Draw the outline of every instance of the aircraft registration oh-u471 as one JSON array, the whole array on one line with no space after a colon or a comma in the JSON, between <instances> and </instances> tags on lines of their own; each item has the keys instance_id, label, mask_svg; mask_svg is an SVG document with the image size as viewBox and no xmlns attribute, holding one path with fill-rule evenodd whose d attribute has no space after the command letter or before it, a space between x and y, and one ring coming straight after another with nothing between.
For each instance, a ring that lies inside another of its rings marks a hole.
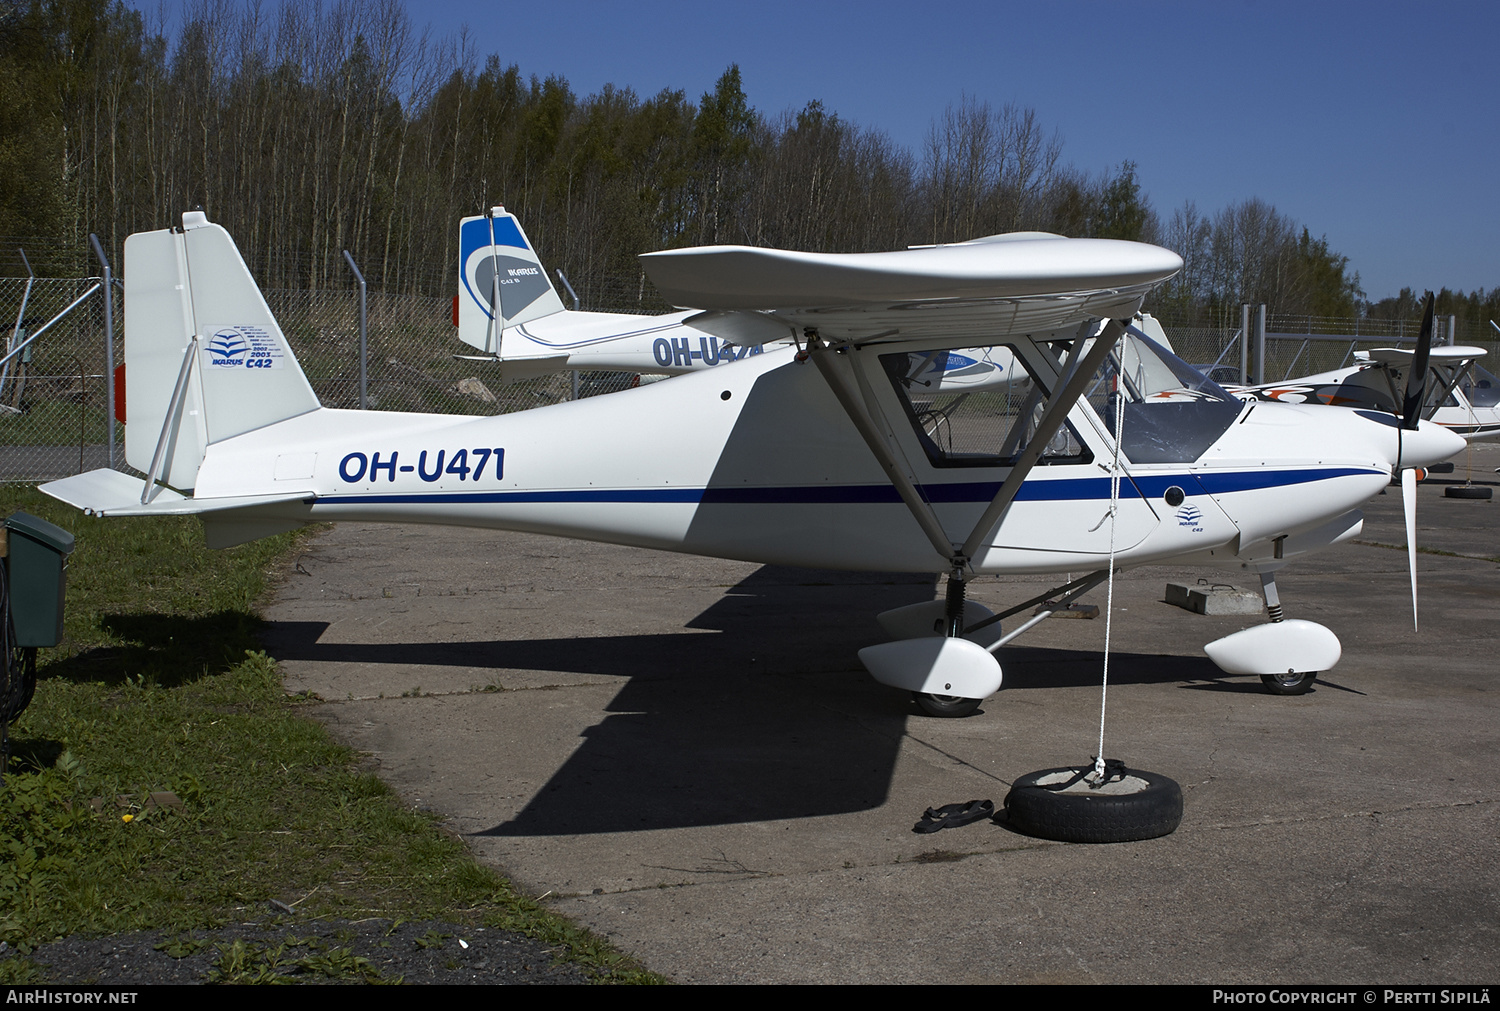
<instances>
[{"instance_id":1,"label":"aircraft registration oh-u471","mask_svg":"<svg viewBox=\"0 0 1500 1011\"><path fill-rule=\"evenodd\" d=\"M1290 559L1354 535L1362 521L1356 506L1388 484L1394 469L1448 457L1462 441L1434 424L1396 425L1388 415L1271 403L1242 404L1126 324L1152 288L1181 268L1174 252L1138 243L1029 234L884 254L818 254L729 246L646 253L642 265L666 299L717 317L743 348L794 338L795 345L634 390L488 418L336 410L321 407L227 232L192 212L178 229L136 234L126 241L126 459L146 480L105 469L50 483L42 490L97 515L198 514L211 546L226 546L321 520L354 520L506 528L775 564L947 574L947 598L881 615L895 640L860 651L877 680L912 692L935 715L963 714L1002 685L994 650L1040 618L1002 635L989 612L964 599L965 581L978 574L1091 572L1048 593L1046 615L1106 578L1110 569L1173 560L1261 571L1277 618L1273 573ZM1338 640L1319 624L1274 620L1210 644L1210 655L1227 671L1271 677L1286 691L1338 660ZM1001 347L1028 373L1026 393L975 395L934 434L923 418L944 405L908 382L914 359L937 350Z\"/></svg>"}]
</instances>

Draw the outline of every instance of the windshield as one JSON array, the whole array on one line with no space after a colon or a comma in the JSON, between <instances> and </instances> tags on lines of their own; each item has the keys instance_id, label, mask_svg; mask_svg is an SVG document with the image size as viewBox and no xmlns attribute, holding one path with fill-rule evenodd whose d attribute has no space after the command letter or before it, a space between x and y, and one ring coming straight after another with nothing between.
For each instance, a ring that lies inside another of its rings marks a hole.
<instances>
[{"instance_id":1,"label":"windshield","mask_svg":"<svg viewBox=\"0 0 1500 1011\"><path fill-rule=\"evenodd\" d=\"M1128 332L1094 376L1087 398L1114 436L1118 397L1125 398L1121 451L1132 463L1184 463L1196 461L1238 417L1243 405L1211 380L1159 344L1139 334Z\"/></svg>"},{"instance_id":2,"label":"windshield","mask_svg":"<svg viewBox=\"0 0 1500 1011\"><path fill-rule=\"evenodd\" d=\"M1216 383L1158 343L1142 335L1128 333L1110 358L1121 371L1121 379L1135 400L1195 400L1211 399L1230 402L1235 400Z\"/></svg>"}]
</instances>

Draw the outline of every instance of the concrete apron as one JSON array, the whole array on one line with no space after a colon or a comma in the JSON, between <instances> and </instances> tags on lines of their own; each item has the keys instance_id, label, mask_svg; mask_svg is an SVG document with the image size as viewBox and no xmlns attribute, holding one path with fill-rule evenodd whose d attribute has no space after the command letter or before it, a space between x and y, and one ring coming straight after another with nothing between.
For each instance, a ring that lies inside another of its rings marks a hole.
<instances>
[{"instance_id":1,"label":"concrete apron","mask_svg":"<svg viewBox=\"0 0 1500 1011\"><path fill-rule=\"evenodd\" d=\"M1259 619L1199 616L1161 602L1167 580L1257 582L1251 574L1160 568L1134 570L1117 581L1105 754L1178 779L1187 797L1183 827L1165 839L1104 847L1039 842L988 822L921 836L910 831L926 807L983 797L1001 804L1011 780L1027 771L1086 762L1097 748L1103 621L1051 620L1000 653L1007 684L970 719L934 720L862 672L855 650L882 639L874 613L934 595L932 578L782 569L501 532L339 525L298 559L269 613L268 647L281 660L288 687L329 700L319 712L340 738L377 758L381 774L412 804L442 813L484 861L666 975L684 982L1489 982L1500 967L1500 827L1495 808L1500 706L1494 689L1500 574L1496 504L1442 498L1442 485L1422 485L1419 544L1475 557L1422 555L1422 635L1412 634L1404 552L1375 544L1402 545L1399 493L1374 499L1362 544L1343 545L1284 571L1279 588L1288 615L1327 623L1343 640L1344 660L1309 696L1273 698L1253 679L1224 677L1201 653L1201 644ZM976 582L973 596L999 610L1056 582L1030 577ZM1085 598L1104 607L1103 586Z\"/></svg>"}]
</instances>

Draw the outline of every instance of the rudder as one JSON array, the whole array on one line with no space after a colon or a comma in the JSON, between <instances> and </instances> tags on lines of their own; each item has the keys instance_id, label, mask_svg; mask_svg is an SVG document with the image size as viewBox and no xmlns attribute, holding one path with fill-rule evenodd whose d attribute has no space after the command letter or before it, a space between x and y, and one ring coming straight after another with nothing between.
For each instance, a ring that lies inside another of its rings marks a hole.
<instances>
[{"instance_id":1,"label":"rudder","mask_svg":"<svg viewBox=\"0 0 1500 1011\"><path fill-rule=\"evenodd\" d=\"M319 402L229 233L199 212L184 213L182 228L131 235L125 243L126 290L125 305L126 460L134 468L150 472L159 446L164 450L154 477L178 489L192 488L208 445L320 408ZM197 354L190 362L184 354L196 336Z\"/></svg>"},{"instance_id":2,"label":"rudder","mask_svg":"<svg viewBox=\"0 0 1500 1011\"><path fill-rule=\"evenodd\" d=\"M498 206L486 215L460 219L460 272L458 322L460 340L489 354L499 354L504 330L565 309L516 217ZM494 298L498 289L499 313L494 312Z\"/></svg>"}]
</instances>

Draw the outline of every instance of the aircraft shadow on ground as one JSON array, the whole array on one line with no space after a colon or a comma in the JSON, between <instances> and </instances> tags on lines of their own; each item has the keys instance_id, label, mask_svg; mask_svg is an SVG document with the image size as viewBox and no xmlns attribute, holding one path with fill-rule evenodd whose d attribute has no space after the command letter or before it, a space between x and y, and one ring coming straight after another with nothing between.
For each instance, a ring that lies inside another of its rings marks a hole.
<instances>
[{"instance_id":1,"label":"aircraft shadow on ground","mask_svg":"<svg viewBox=\"0 0 1500 1011\"><path fill-rule=\"evenodd\" d=\"M933 598L933 578L805 571L766 566L737 585L685 627L713 632L409 644L324 644L317 641L327 624L319 622L273 622L266 643L278 659L375 664L419 664L582 673L626 678L602 721L587 729L559 768L513 819L479 833L491 836L539 836L646 830L810 817L873 809L885 803L908 718L924 719L906 694L875 683L857 662L857 649L883 638L871 616L884 609ZM1008 690L1095 686L1101 674L1097 652L1013 647L1002 652ZM1122 653L1111 659L1111 679L1117 685L1201 681L1218 673L1207 659Z\"/></svg>"},{"instance_id":2,"label":"aircraft shadow on ground","mask_svg":"<svg viewBox=\"0 0 1500 1011\"><path fill-rule=\"evenodd\" d=\"M127 679L140 679L147 683L173 687L221 672L244 660L246 651L261 648L257 636L265 624L259 617L246 611L230 610L190 617L152 613L105 614L101 616L98 624L119 642L115 645L95 647L55 660L45 660L39 668L39 677L82 682L122 683Z\"/></svg>"}]
</instances>

